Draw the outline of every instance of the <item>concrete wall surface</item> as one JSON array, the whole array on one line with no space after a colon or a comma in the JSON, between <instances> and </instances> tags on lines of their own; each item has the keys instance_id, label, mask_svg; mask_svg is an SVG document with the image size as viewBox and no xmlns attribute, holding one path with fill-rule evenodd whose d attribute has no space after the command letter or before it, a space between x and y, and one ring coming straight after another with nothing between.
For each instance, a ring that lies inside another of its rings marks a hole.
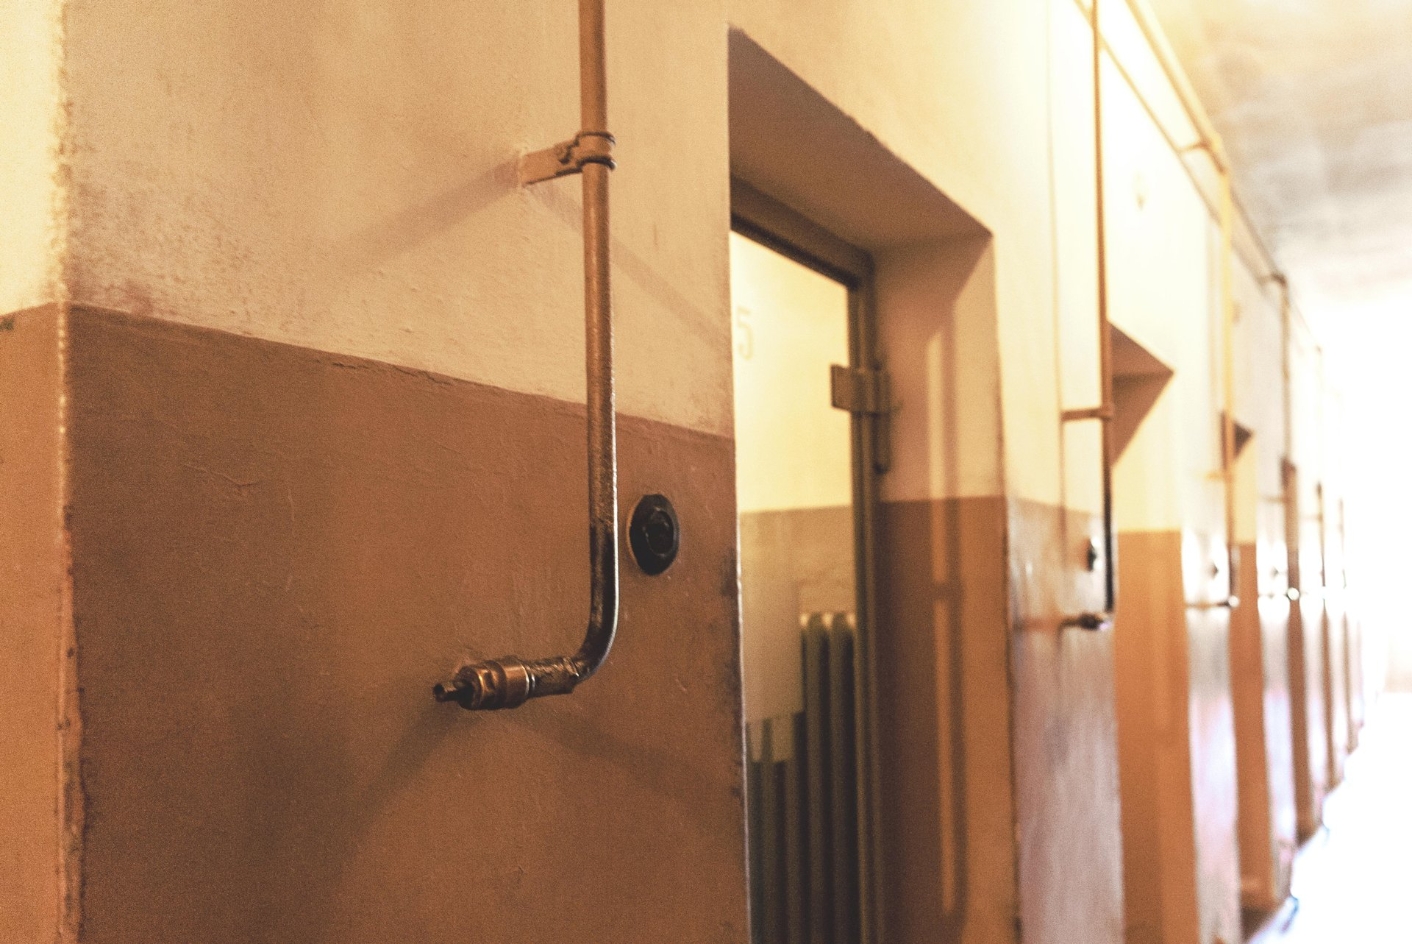
<instances>
[{"instance_id":1,"label":"concrete wall surface","mask_svg":"<svg viewBox=\"0 0 1412 944\"><path fill-rule=\"evenodd\" d=\"M1219 609L1228 541L1252 547L1261 588L1321 583L1336 497L1317 348L1298 338L1291 438L1275 395L1279 302L1248 261L1239 264L1238 419L1255 433L1243 484L1250 497L1226 533L1219 416L1219 238L1201 157L1176 152L1197 132L1127 4L1103 4L1106 49L1095 77L1089 8L1075 0L607 0L609 131L621 509L665 493L683 522L681 556L649 579L623 552L621 638L601 673L572 696L475 716L435 703L429 689L466 656L538 658L576 647L586 613L580 183L573 178L520 187L519 156L579 131L575 6L565 0L21 1L0 7L0 562L21 590L1 604L0 939L166 942L526 940L744 942L749 937L743 785L739 511L779 511L779 495L736 494L731 269L732 190L744 183L826 229L870 258L878 344L893 379L892 467L879 477L879 942L1114 944L1134 937L1134 889L1157 875L1166 938L1210 944L1237 934L1239 873L1230 622ZM1293 788L1269 785L1271 836L1298 810L1307 830L1351 740L1353 703L1328 711L1342 608L1309 593L1292 614L1259 611L1256 686L1266 739L1292 743ZM1113 633L1073 629L1073 617L1105 608L1097 205L1105 203L1108 310L1114 327L1168 377L1114 476L1128 606ZM1300 522L1290 533L1277 496L1287 452L1298 467ZM775 482L842 510L849 482ZM1134 878L1135 836L1179 853Z\"/></svg>"}]
</instances>

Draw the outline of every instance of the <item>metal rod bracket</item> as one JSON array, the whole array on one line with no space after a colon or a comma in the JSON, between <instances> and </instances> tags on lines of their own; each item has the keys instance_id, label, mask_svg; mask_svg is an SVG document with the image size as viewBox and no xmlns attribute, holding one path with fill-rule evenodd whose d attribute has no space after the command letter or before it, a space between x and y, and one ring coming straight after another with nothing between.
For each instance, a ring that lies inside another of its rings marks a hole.
<instances>
[{"instance_id":1,"label":"metal rod bracket","mask_svg":"<svg viewBox=\"0 0 1412 944\"><path fill-rule=\"evenodd\" d=\"M591 163L603 164L612 170L616 165L611 153L616 140L606 131L582 130L573 139L521 156L518 166L519 183L524 186L582 172L584 166Z\"/></svg>"},{"instance_id":2,"label":"metal rod bracket","mask_svg":"<svg viewBox=\"0 0 1412 944\"><path fill-rule=\"evenodd\" d=\"M1232 595L1217 601L1193 602L1186 603L1186 609L1191 610L1206 610L1229 609L1234 610L1240 607L1241 602L1239 597Z\"/></svg>"},{"instance_id":3,"label":"metal rod bracket","mask_svg":"<svg viewBox=\"0 0 1412 944\"><path fill-rule=\"evenodd\" d=\"M1111 628L1113 624L1113 617L1111 613L1086 612L1064 619L1060 624L1060 628L1077 628L1092 631L1105 631Z\"/></svg>"},{"instance_id":4,"label":"metal rod bracket","mask_svg":"<svg viewBox=\"0 0 1412 944\"><path fill-rule=\"evenodd\" d=\"M1066 423L1076 421L1097 419L1106 422L1111 421L1114 417L1114 411L1112 406L1100 406L1096 407L1069 409L1062 411L1061 420Z\"/></svg>"}]
</instances>

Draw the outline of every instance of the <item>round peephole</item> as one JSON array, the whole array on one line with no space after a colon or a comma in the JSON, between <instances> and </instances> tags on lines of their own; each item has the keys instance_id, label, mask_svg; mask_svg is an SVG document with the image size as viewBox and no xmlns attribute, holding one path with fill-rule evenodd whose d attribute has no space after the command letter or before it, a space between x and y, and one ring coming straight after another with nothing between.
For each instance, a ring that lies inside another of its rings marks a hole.
<instances>
[{"instance_id":1,"label":"round peephole","mask_svg":"<svg viewBox=\"0 0 1412 944\"><path fill-rule=\"evenodd\" d=\"M680 545L680 523L673 506L665 496L657 494L643 496L635 508L629 524L629 543L634 558L641 569L648 575L658 575L667 570L677 557Z\"/></svg>"}]
</instances>

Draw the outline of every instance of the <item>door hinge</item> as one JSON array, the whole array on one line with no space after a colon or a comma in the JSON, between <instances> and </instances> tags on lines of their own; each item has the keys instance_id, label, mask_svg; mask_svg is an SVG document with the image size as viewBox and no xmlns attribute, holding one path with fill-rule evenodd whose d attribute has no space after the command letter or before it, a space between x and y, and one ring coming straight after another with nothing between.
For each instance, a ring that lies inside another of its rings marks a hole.
<instances>
[{"instance_id":1,"label":"door hinge","mask_svg":"<svg viewBox=\"0 0 1412 944\"><path fill-rule=\"evenodd\" d=\"M895 408L892 402L889 374L882 370L868 370L839 365L831 365L831 397L833 406L858 416L872 419L871 428L874 469L879 473L887 472L891 465L890 420Z\"/></svg>"},{"instance_id":2,"label":"door hinge","mask_svg":"<svg viewBox=\"0 0 1412 944\"><path fill-rule=\"evenodd\" d=\"M885 371L872 371L838 365L831 365L831 384L832 406L855 414L884 415L891 412L889 377Z\"/></svg>"}]
</instances>

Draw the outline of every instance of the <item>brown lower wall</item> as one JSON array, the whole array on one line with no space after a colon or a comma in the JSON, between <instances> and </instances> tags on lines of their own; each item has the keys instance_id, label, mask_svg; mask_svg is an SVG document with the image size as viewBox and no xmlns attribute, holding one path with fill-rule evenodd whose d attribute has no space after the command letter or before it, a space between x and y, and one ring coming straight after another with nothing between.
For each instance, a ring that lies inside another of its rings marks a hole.
<instances>
[{"instance_id":1,"label":"brown lower wall","mask_svg":"<svg viewBox=\"0 0 1412 944\"><path fill-rule=\"evenodd\" d=\"M1100 532L1097 516L996 497L886 503L880 525L878 649L886 938L898 942L995 942L1115 944L1122 940L1122 897L1111 634L1059 628L1063 617L1102 607L1101 572L1086 569L1087 542Z\"/></svg>"},{"instance_id":2,"label":"brown lower wall","mask_svg":"<svg viewBox=\"0 0 1412 944\"><path fill-rule=\"evenodd\" d=\"M1295 702L1296 780L1298 801L1298 828L1301 841L1313 836L1322 825L1323 803L1329 789L1328 717L1325 681L1324 607L1316 587L1314 592L1302 595L1296 608L1299 612L1300 664L1292 670L1292 685L1298 688L1300 696Z\"/></svg>"},{"instance_id":3,"label":"brown lower wall","mask_svg":"<svg viewBox=\"0 0 1412 944\"><path fill-rule=\"evenodd\" d=\"M878 660L884 913L888 941L984 944L1015 941L1017 905L1008 670L1005 501L997 497L885 503L880 522Z\"/></svg>"},{"instance_id":4,"label":"brown lower wall","mask_svg":"<svg viewBox=\"0 0 1412 944\"><path fill-rule=\"evenodd\" d=\"M737 941L746 939L733 473L730 441L641 420L620 420L623 508L648 490L669 494L683 516L683 556L664 577L647 578L624 560L622 636L603 672L572 696L497 715L472 715L431 702L428 689L463 655L546 655L577 645L586 606L582 412L573 406L380 364L123 315L79 308L71 314L71 522L88 824L83 851L85 941L447 941L478 940ZM1100 606L1101 575L1082 564L1096 518L999 498L887 505L883 513L881 672L888 919L898 941L1117 942L1123 935L1112 634L1059 628L1063 616Z\"/></svg>"},{"instance_id":5,"label":"brown lower wall","mask_svg":"<svg viewBox=\"0 0 1412 944\"><path fill-rule=\"evenodd\" d=\"M1288 668L1290 642L1289 631L1291 616L1295 608L1284 593L1258 598L1258 613L1263 643L1264 681L1265 754L1269 780L1272 854L1277 864L1273 897L1282 903L1290 892L1293 863L1298 844L1297 803L1294 779L1291 683Z\"/></svg>"},{"instance_id":6,"label":"brown lower wall","mask_svg":"<svg viewBox=\"0 0 1412 944\"><path fill-rule=\"evenodd\" d=\"M431 701L430 689L464 654L546 656L577 646L587 612L583 412L574 406L366 361L100 311L74 310L71 333L73 581L85 734L82 756L89 819L84 851L84 940L95 942L443 942L486 941L741 942L747 937L732 451L729 440L626 417L619 422L622 508L647 491L668 494L683 519L682 556L663 577L647 578L623 555L621 636L603 670L576 693L500 714L472 714Z\"/></svg>"},{"instance_id":7,"label":"brown lower wall","mask_svg":"<svg viewBox=\"0 0 1412 944\"><path fill-rule=\"evenodd\" d=\"M1295 812L1292 773L1287 635L1290 601L1281 593L1261 596L1258 575L1266 563L1257 556L1259 549L1252 543L1239 547L1238 596L1242 603L1231 615L1230 670L1235 729L1238 782L1238 811L1242 906L1255 912L1276 910L1289 894L1290 869L1295 845Z\"/></svg>"},{"instance_id":8,"label":"brown lower wall","mask_svg":"<svg viewBox=\"0 0 1412 944\"><path fill-rule=\"evenodd\" d=\"M1121 533L1119 604L1115 624L1119 754L1121 777L1126 928L1128 944L1229 944L1240 938L1239 869L1236 829L1236 765L1229 668L1229 609L1188 605L1217 599L1211 559L1183 553L1184 535L1177 531ZM1192 540L1192 547L1209 546L1209 541Z\"/></svg>"},{"instance_id":9,"label":"brown lower wall","mask_svg":"<svg viewBox=\"0 0 1412 944\"><path fill-rule=\"evenodd\" d=\"M1086 559L1089 541L1102 535L1099 517L1025 501L1012 501L1008 511L1011 672L1018 884L1020 891L1020 939L1027 944L1115 944L1123 939L1122 848L1115 725L1113 633L1059 627L1066 616L1103 608L1102 564L1090 572Z\"/></svg>"},{"instance_id":10,"label":"brown lower wall","mask_svg":"<svg viewBox=\"0 0 1412 944\"><path fill-rule=\"evenodd\" d=\"M1348 617L1348 643L1346 673L1348 681L1349 701L1348 740L1350 751L1356 750L1360 742L1361 732L1366 720L1367 700L1368 694L1364 660L1365 656L1362 622L1354 603L1350 602Z\"/></svg>"},{"instance_id":11,"label":"brown lower wall","mask_svg":"<svg viewBox=\"0 0 1412 944\"><path fill-rule=\"evenodd\" d=\"M1310 836L1317 827L1320 817L1315 803L1310 752L1309 724L1311 707L1309 703L1311 695L1308 684L1306 637L1302 604L1297 602L1290 606L1288 630L1288 664L1286 672L1290 685L1290 722L1291 762L1294 784L1297 842L1302 842Z\"/></svg>"},{"instance_id":12,"label":"brown lower wall","mask_svg":"<svg viewBox=\"0 0 1412 944\"><path fill-rule=\"evenodd\" d=\"M1346 758L1350 750L1349 727L1349 692L1347 672L1348 643L1347 620L1341 591L1337 597L1326 601L1324 615L1324 680L1325 701L1327 706L1326 723L1327 781L1330 790L1343 781Z\"/></svg>"},{"instance_id":13,"label":"brown lower wall","mask_svg":"<svg viewBox=\"0 0 1412 944\"><path fill-rule=\"evenodd\" d=\"M67 626L61 430L61 319L58 307L48 306L0 316L0 573L4 588L0 595L0 940L17 944L49 944L59 938L61 907L61 850L60 657Z\"/></svg>"}]
</instances>

